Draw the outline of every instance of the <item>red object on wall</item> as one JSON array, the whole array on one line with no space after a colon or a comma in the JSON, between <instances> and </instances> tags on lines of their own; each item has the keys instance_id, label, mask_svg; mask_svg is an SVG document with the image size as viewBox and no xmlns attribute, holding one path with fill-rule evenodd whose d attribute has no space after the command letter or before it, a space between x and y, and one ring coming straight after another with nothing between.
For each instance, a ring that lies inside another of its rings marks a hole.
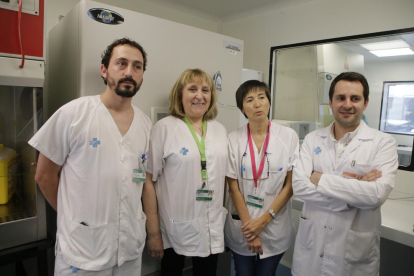
<instances>
[{"instance_id":1,"label":"red object on wall","mask_svg":"<svg viewBox=\"0 0 414 276\"><path fill-rule=\"evenodd\" d=\"M24 13L22 13L21 20L22 43L23 45L25 56L39 57L44 58L43 48L44 46L44 0L39 0L39 15L35 15ZM19 44L18 29L17 20L18 22L18 12L16 11L4 9L0 8L0 57L4 54L10 54L21 55Z\"/></svg>"}]
</instances>

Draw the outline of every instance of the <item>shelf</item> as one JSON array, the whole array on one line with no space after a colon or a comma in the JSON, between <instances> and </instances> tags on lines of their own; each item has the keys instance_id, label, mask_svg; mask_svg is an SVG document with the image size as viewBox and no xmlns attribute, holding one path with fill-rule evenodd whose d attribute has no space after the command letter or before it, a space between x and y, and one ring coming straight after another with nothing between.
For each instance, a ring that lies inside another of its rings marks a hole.
<instances>
[{"instance_id":1,"label":"shelf","mask_svg":"<svg viewBox=\"0 0 414 276\"><path fill-rule=\"evenodd\" d=\"M33 217L35 217L35 214L31 211L29 209L22 201L18 201L16 196L14 196L14 197L10 199L8 203L0 205L0 225L4 224Z\"/></svg>"}]
</instances>

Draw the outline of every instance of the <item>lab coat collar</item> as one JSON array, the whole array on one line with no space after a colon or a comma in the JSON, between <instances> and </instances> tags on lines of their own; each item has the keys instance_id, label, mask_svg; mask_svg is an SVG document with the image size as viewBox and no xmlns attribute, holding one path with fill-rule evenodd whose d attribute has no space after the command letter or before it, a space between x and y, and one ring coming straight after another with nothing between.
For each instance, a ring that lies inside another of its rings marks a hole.
<instances>
[{"instance_id":1,"label":"lab coat collar","mask_svg":"<svg viewBox=\"0 0 414 276\"><path fill-rule=\"evenodd\" d=\"M371 140L374 138L374 134L375 130L367 126L365 122L361 120L360 127L356 136L354 137L346 148L339 162L335 167L340 165L343 160L352 152L359 147L364 140ZM335 145L333 140L329 139L331 130L333 123L332 123L327 127L316 131L316 135L324 139L323 143L330 156L332 164L335 165L336 161Z\"/></svg>"},{"instance_id":2,"label":"lab coat collar","mask_svg":"<svg viewBox=\"0 0 414 276\"><path fill-rule=\"evenodd\" d=\"M374 138L375 134L375 130L371 128L362 120L361 119L360 126L360 130L359 128L357 135L351 140L371 140ZM325 137L329 137L333 124L332 122L329 126L321 129L316 130L316 135L318 136Z\"/></svg>"}]
</instances>

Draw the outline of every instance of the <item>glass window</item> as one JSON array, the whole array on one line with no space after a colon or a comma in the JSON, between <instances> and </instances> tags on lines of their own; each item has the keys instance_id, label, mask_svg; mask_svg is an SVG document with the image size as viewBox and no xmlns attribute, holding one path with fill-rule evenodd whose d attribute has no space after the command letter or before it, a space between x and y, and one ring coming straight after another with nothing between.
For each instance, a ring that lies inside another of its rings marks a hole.
<instances>
[{"instance_id":1,"label":"glass window","mask_svg":"<svg viewBox=\"0 0 414 276\"><path fill-rule=\"evenodd\" d=\"M414 135L414 80L409 82L384 82L381 118L380 125L380 130L385 132L399 134Z\"/></svg>"}]
</instances>

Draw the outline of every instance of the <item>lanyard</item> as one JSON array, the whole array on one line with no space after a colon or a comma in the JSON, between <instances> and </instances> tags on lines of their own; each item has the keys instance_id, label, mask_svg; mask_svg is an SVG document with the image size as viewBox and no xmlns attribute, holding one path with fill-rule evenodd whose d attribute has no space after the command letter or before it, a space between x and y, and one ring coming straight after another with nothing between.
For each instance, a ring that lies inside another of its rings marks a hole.
<instances>
[{"instance_id":1,"label":"lanyard","mask_svg":"<svg viewBox=\"0 0 414 276\"><path fill-rule=\"evenodd\" d=\"M256 169L255 155L254 153L252 140L249 127L249 123L247 126L247 130L248 138L250 153L252 167L254 183L255 183L255 189L257 189L257 181L260 177L263 171L265 158L266 158L266 153L269 141L269 139L270 127L271 123L269 119L268 128L268 132L265 139L263 149L264 154L263 154L258 173Z\"/></svg>"},{"instance_id":2,"label":"lanyard","mask_svg":"<svg viewBox=\"0 0 414 276\"><path fill-rule=\"evenodd\" d=\"M200 153L201 157L201 165L202 179L205 180L207 179L207 175L205 151L205 145L204 136L206 132L206 120L203 120L202 126L203 134L201 138L201 142L199 141L195 131L193 127L190 122L186 116L184 116L184 120L186 123L196 143Z\"/></svg>"}]
</instances>

